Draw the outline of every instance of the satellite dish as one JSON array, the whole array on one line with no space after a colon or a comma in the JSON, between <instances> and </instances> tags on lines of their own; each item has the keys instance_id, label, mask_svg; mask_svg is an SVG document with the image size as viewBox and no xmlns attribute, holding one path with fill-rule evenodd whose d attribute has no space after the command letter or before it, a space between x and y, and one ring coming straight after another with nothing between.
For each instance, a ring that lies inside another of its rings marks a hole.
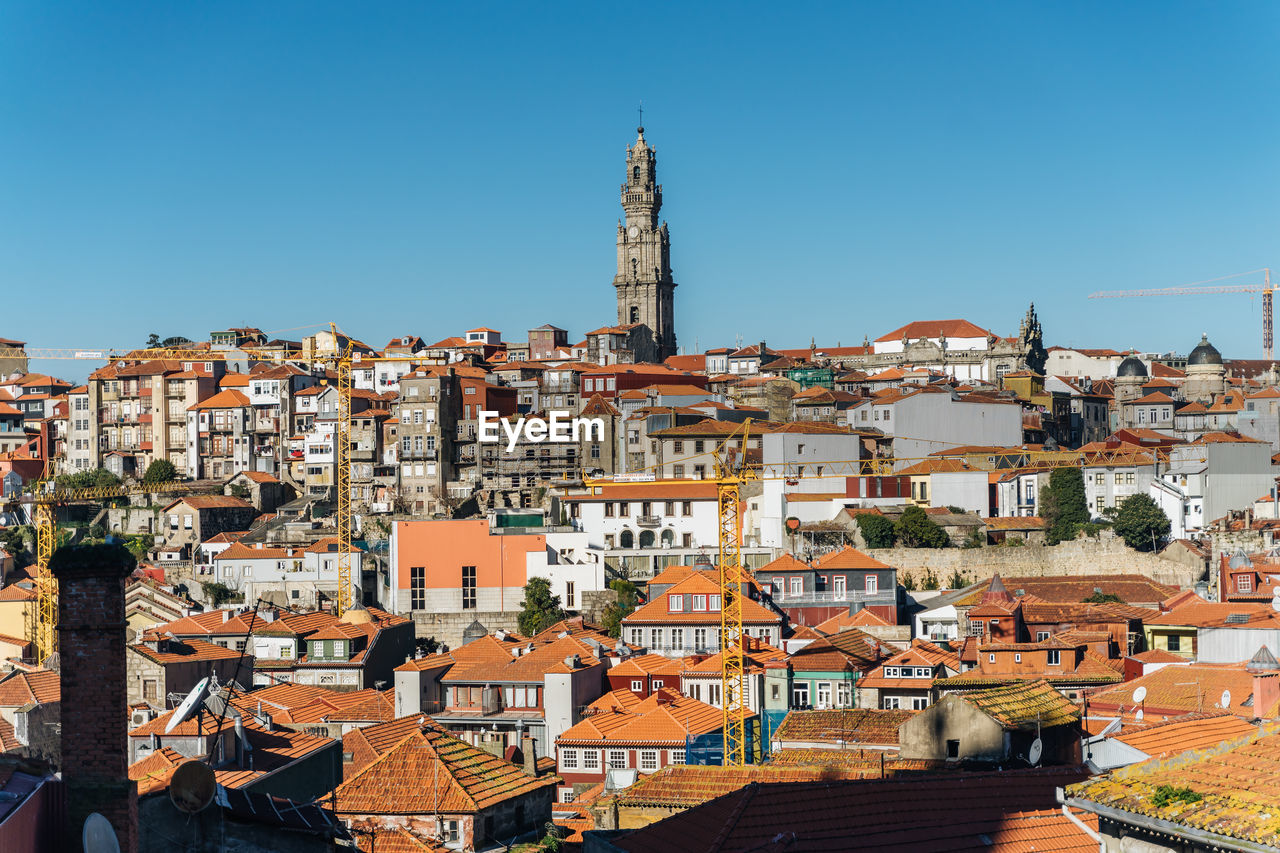
<instances>
[{"instance_id":1,"label":"satellite dish","mask_svg":"<svg viewBox=\"0 0 1280 853\"><path fill-rule=\"evenodd\" d=\"M1144 701L1147 695L1147 690L1146 686L1140 686L1135 689L1132 698L1135 703L1140 703Z\"/></svg>"},{"instance_id":2,"label":"satellite dish","mask_svg":"<svg viewBox=\"0 0 1280 853\"><path fill-rule=\"evenodd\" d=\"M1280 612L1280 587L1275 590L1274 596L1271 602L1271 606L1274 611Z\"/></svg>"},{"instance_id":3,"label":"satellite dish","mask_svg":"<svg viewBox=\"0 0 1280 853\"><path fill-rule=\"evenodd\" d=\"M1135 716L1135 722L1142 722L1144 716L1144 712L1141 708L1136 711Z\"/></svg>"},{"instance_id":4,"label":"satellite dish","mask_svg":"<svg viewBox=\"0 0 1280 853\"><path fill-rule=\"evenodd\" d=\"M85 853L120 853L121 849L114 829L108 820L99 813L95 812L90 814L84 822L82 836L82 843Z\"/></svg>"},{"instance_id":5,"label":"satellite dish","mask_svg":"<svg viewBox=\"0 0 1280 853\"><path fill-rule=\"evenodd\" d=\"M1232 698L1230 690L1225 688L1220 697L1220 708L1226 709L1230 707Z\"/></svg>"},{"instance_id":6,"label":"satellite dish","mask_svg":"<svg viewBox=\"0 0 1280 853\"><path fill-rule=\"evenodd\" d=\"M165 728L166 735L198 711L209 690L210 684L210 678L206 677L199 682L187 696L173 713Z\"/></svg>"},{"instance_id":7,"label":"satellite dish","mask_svg":"<svg viewBox=\"0 0 1280 853\"><path fill-rule=\"evenodd\" d=\"M1041 738L1036 738L1031 744L1028 755L1028 762L1033 765L1038 765L1043 753L1043 746Z\"/></svg>"},{"instance_id":8,"label":"satellite dish","mask_svg":"<svg viewBox=\"0 0 1280 853\"><path fill-rule=\"evenodd\" d=\"M180 765L172 776L169 788L170 797L175 807L188 814L194 814L203 810L212 802L217 788L214 772L211 767L198 760L189 760Z\"/></svg>"}]
</instances>

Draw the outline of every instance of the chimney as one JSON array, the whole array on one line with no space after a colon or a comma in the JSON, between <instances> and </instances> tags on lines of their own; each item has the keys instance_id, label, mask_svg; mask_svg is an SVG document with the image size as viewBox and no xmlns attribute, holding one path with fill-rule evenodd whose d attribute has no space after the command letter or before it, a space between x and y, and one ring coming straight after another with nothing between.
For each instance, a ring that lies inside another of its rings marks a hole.
<instances>
[{"instance_id":1,"label":"chimney","mask_svg":"<svg viewBox=\"0 0 1280 853\"><path fill-rule=\"evenodd\" d=\"M537 766L536 741L532 735L525 733L521 739L521 752L523 759L523 767L525 772L530 775L535 777L538 775Z\"/></svg>"},{"instance_id":2,"label":"chimney","mask_svg":"<svg viewBox=\"0 0 1280 853\"><path fill-rule=\"evenodd\" d=\"M231 617L230 611L226 609L221 610L222 616L222 623L225 624Z\"/></svg>"},{"instance_id":3,"label":"chimney","mask_svg":"<svg viewBox=\"0 0 1280 853\"><path fill-rule=\"evenodd\" d=\"M62 771L67 803L62 849L79 849L81 829L90 813L99 812L113 825L122 853L136 853L138 816L136 784L128 779L127 730L125 583L135 567L136 561L124 547L112 544L77 544L58 549L48 565L58 582L60 687L61 691Z\"/></svg>"},{"instance_id":4,"label":"chimney","mask_svg":"<svg viewBox=\"0 0 1280 853\"><path fill-rule=\"evenodd\" d=\"M1280 673L1274 671L1265 673L1255 673L1252 678L1253 686L1253 710L1256 717L1260 719L1266 719L1266 715L1271 712L1280 698Z\"/></svg>"}]
</instances>

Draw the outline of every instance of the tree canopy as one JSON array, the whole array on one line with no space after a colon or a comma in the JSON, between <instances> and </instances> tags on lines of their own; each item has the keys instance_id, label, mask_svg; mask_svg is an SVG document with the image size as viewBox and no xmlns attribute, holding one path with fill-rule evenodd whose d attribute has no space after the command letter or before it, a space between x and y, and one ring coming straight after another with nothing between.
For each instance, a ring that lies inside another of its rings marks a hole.
<instances>
[{"instance_id":1,"label":"tree canopy","mask_svg":"<svg viewBox=\"0 0 1280 853\"><path fill-rule=\"evenodd\" d=\"M88 488L97 487L112 487L120 485L122 481L115 475L106 469L100 468L95 470L78 472L71 474L58 474L54 479L55 486L60 489Z\"/></svg>"},{"instance_id":2,"label":"tree canopy","mask_svg":"<svg viewBox=\"0 0 1280 853\"><path fill-rule=\"evenodd\" d=\"M1123 539L1128 546L1139 551L1153 551L1163 537L1167 535L1172 527L1170 521L1159 505L1147 494L1135 494L1123 499L1115 515L1114 529Z\"/></svg>"},{"instance_id":3,"label":"tree canopy","mask_svg":"<svg viewBox=\"0 0 1280 853\"><path fill-rule=\"evenodd\" d=\"M605 609L602 616L603 626L610 637L617 638L621 637L621 623L623 619L635 610L638 602L638 590L635 584L628 580L616 579L609 583L609 587L617 593L617 600L609 604Z\"/></svg>"},{"instance_id":4,"label":"tree canopy","mask_svg":"<svg viewBox=\"0 0 1280 853\"><path fill-rule=\"evenodd\" d=\"M856 522L864 540L866 547L870 549L889 548L894 545L895 537L894 523L885 516L876 514L861 514L856 517Z\"/></svg>"},{"instance_id":5,"label":"tree canopy","mask_svg":"<svg viewBox=\"0 0 1280 853\"><path fill-rule=\"evenodd\" d=\"M909 506L902 513L894 527L894 531L899 542L906 547L921 548L942 548L950 544L950 540L945 531L930 518L920 506Z\"/></svg>"},{"instance_id":6,"label":"tree canopy","mask_svg":"<svg viewBox=\"0 0 1280 853\"><path fill-rule=\"evenodd\" d=\"M166 459L156 459L148 465L143 477L143 482L147 484L154 484L170 482L176 477L176 469L172 462Z\"/></svg>"},{"instance_id":7,"label":"tree canopy","mask_svg":"<svg viewBox=\"0 0 1280 853\"><path fill-rule=\"evenodd\" d=\"M1048 485L1043 489L1041 497L1041 514L1046 524L1046 543L1050 545L1074 539L1083 525L1090 521L1082 470L1074 467L1060 467L1053 470L1050 476Z\"/></svg>"},{"instance_id":8,"label":"tree canopy","mask_svg":"<svg viewBox=\"0 0 1280 853\"><path fill-rule=\"evenodd\" d=\"M550 581L546 578L534 577L529 579L518 619L519 632L526 636L532 636L564 618L566 614L562 608L559 596L552 594Z\"/></svg>"}]
</instances>

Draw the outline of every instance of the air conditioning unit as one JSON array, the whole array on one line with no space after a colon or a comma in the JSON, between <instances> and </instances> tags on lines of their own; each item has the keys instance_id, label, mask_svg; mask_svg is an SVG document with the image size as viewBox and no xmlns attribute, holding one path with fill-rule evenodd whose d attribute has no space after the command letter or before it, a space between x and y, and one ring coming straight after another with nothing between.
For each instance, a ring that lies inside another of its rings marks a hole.
<instances>
[{"instance_id":1,"label":"air conditioning unit","mask_svg":"<svg viewBox=\"0 0 1280 853\"><path fill-rule=\"evenodd\" d=\"M144 725L149 722L155 717L155 713L150 709L135 709L131 714L131 728L135 728Z\"/></svg>"}]
</instances>

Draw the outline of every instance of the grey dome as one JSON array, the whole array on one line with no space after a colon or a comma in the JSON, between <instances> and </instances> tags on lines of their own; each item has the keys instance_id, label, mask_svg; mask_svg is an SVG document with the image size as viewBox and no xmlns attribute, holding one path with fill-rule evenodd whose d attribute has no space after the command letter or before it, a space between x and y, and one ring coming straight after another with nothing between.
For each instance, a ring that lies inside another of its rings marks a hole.
<instances>
[{"instance_id":1,"label":"grey dome","mask_svg":"<svg viewBox=\"0 0 1280 853\"><path fill-rule=\"evenodd\" d=\"M1134 356L1127 356L1119 365L1117 371L1117 378L1126 377L1147 377L1149 373L1141 360Z\"/></svg>"},{"instance_id":2,"label":"grey dome","mask_svg":"<svg viewBox=\"0 0 1280 853\"><path fill-rule=\"evenodd\" d=\"M1199 365L1221 365L1223 361L1220 353L1207 339L1207 335L1202 335L1202 341L1191 351L1187 362L1188 366Z\"/></svg>"}]
</instances>

